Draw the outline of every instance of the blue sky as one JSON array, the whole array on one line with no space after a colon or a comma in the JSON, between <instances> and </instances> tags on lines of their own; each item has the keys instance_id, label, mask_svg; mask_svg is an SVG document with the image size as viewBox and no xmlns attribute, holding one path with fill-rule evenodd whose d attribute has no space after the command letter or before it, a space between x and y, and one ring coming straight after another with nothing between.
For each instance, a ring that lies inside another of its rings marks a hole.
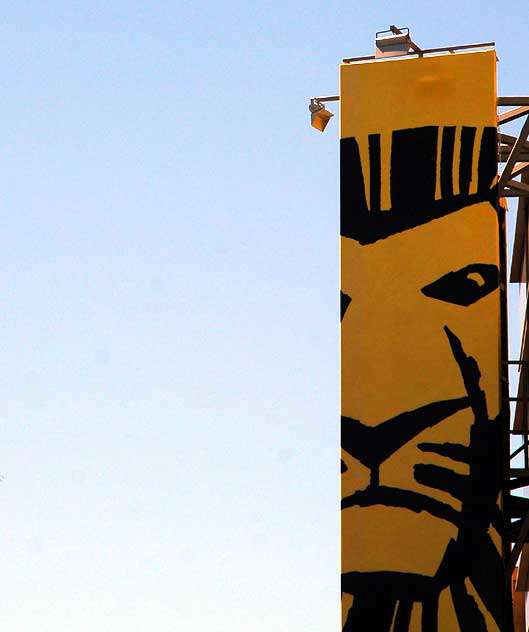
<instances>
[{"instance_id":1,"label":"blue sky","mask_svg":"<svg viewBox=\"0 0 529 632\"><path fill-rule=\"evenodd\" d=\"M495 40L499 51L499 94L529 94L528 70L524 57L528 3L516 0L506 8L479 1L411 2L214 2L39 2L6 2L0 26L2 57L0 116L3 131L0 260L3 303L0 393L4 404L0 422L1 592L0 627L11 632L181 632L315 632L338 629L338 165L337 118L322 136L309 126L308 100L311 95L337 93L340 59L374 52L374 33L394 23L408 27L423 48Z\"/></svg>"}]
</instances>

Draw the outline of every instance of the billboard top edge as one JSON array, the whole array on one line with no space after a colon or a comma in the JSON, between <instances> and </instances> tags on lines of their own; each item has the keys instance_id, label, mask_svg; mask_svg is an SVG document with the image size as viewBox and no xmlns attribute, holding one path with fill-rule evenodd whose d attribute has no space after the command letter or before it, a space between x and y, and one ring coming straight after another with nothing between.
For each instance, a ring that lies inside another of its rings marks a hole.
<instances>
[{"instance_id":1,"label":"billboard top edge","mask_svg":"<svg viewBox=\"0 0 529 632\"><path fill-rule=\"evenodd\" d=\"M467 50L455 53L451 53L448 51L423 56L411 55L405 55L397 57L367 58L360 58L356 60L344 60L340 63L340 67L345 67L357 65L385 63L390 62L406 62L452 57L458 57L472 55L488 55L492 54L496 55L496 48L491 48L486 50Z\"/></svg>"}]
</instances>

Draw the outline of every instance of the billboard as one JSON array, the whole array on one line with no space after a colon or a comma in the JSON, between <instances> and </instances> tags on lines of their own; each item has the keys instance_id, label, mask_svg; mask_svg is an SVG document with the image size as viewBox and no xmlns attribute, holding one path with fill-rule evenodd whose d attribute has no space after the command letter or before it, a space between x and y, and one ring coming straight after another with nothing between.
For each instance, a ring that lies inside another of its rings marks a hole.
<instances>
[{"instance_id":1,"label":"billboard","mask_svg":"<svg viewBox=\"0 0 529 632\"><path fill-rule=\"evenodd\" d=\"M340 74L341 229L341 456L342 611L344 631L407 632L510 631L501 547L502 389L502 308L499 284L502 212L497 199L497 160L495 52L491 50L417 58L404 58L342 64Z\"/></svg>"}]
</instances>

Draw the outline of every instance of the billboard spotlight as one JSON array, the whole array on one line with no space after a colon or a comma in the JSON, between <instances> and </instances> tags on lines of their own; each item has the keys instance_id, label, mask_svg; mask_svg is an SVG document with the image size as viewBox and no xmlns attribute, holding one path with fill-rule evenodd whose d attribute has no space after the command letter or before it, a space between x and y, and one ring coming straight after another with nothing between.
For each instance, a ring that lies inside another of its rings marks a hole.
<instances>
[{"instance_id":1,"label":"billboard spotlight","mask_svg":"<svg viewBox=\"0 0 529 632\"><path fill-rule=\"evenodd\" d=\"M332 112L328 111L322 103L311 98L311 102L309 106L309 109L311 113L311 125L316 129L322 132L324 131L329 121L334 115Z\"/></svg>"}]
</instances>

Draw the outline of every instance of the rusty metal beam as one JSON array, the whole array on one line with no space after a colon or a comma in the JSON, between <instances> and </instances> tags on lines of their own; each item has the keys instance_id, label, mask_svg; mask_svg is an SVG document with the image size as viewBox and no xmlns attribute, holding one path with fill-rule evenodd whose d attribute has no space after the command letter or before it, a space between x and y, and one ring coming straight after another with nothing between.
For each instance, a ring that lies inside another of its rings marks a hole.
<instances>
[{"instance_id":1,"label":"rusty metal beam","mask_svg":"<svg viewBox=\"0 0 529 632\"><path fill-rule=\"evenodd\" d=\"M519 181L509 180L505 186L506 188L499 194L506 197L512 197L517 195L520 196L525 196L529 195L529 185Z\"/></svg>"},{"instance_id":2,"label":"rusty metal beam","mask_svg":"<svg viewBox=\"0 0 529 632\"><path fill-rule=\"evenodd\" d=\"M505 163L510 153L511 148L509 147L504 149L500 148L498 160L499 163ZM529 151L523 151L519 156L519 162L529 162Z\"/></svg>"},{"instance_id":3,"label":"rusty metal beam","mask_svg":"<svg viewBox=\"0 0 529 632\"><path fill-rule=\"evenodd\" d=\"M518 162L515 168L512 169L510 176L513 178L519 175L525 171L526 171L529 166L529 162Z\"/></svg>"},{"instance_id":4,"label":"rusty metal beam","mask_svg":"<svg viewBox=\"0 0 529 632\"><path fill-rule=\"evenodd\" d=\"M516 141L516 137L502 133L498 133L498 140L506 146L512 147Z\"/></svg>"},{"instance_id":5,"label":"rusty metal beam","mask_svg":"<svg viewBox=\"0 0 529 632\"><path fill-rule=\"evenodd\" d=\"M525 105L529 105L529 96L505 96L501 97L498 97L497 102L498 106L512 106L519 105L517 106Z\"/></svg>"},{"instance_id":6,"label":"rusty metal beam","mask_svg":"<svg viewBox=\"0 0 529 632\"><path fill-rule=\"evenodd\" d=\"M527 248L526 243L527 231L528 203L529 199L526 197L519 197L516 216L516 224L512 250L512 258L510 278L511 282L519 283L527 281L524 268L524 254ZM527 374L527 364L522 372L521 370L518 394L523 397L526 393L528 389L521 389L522 383L525 384L525 377ZM518 419L521 414L517 405L514 427L514 429L522 427ZM525 171L520 178L523 183L529 183L529 174ZM527 361L527 355L522 346L521 357L521 362Z\"/></svg>"},{"instance_id":7,"label":"rusty metal beam","mask_svg":"<svg viewBox=\"0 0 529 632\"><path fill-rule=\"evenodd\" d=\"M526 477L528 480L528 484L529 482L529 468L510 468L508 474L509 476L514 477Z\"/></svg>"},{"instance_id":8,"label":"rusty metal beam","mask_svg":"<svg viewBox=\"0 0 529 632\"><path fill-rule=\"evenodd\" d=\"M529 197L529 192L525 192L514 189L515 188L509 189L507 188L502 191L502 197L507 198L511 198L518 197L516 198L525 197Z\"/></svg>"},{"instance_id":9,"label":"rusty metal beam","mask_svg":"<svg viewBox=\"0 0 529 632\"><path fill-rule=\"evenodd\" d=\"M479 48L489 48L495 46L495 42L487 42L483 43L479 43L466 45L460 45L426 49L422 49L420 53L416 52L417 51L409 52L402 57L416 54L425 55L446 52L450 53L461 50L465 50ZM350 63L360 61L375 59L374 55L367 56L347 58L343 59L343 63Z\"/></svg>"},{"instance_id":10,"label":"rusty metal beam","mask_svg":"<svg viewBox=\"0 0 529 632\"><path fill-rule=\"evenodd\" d=\"M504 143L507 145L514 145L518 137L503 133L499 133L498 137L499 137L500 142ZM529 148L529 143L526 143L527 148Z\"/></svg>"},{"instance_id":11,"label":"rusty metal beam","mask_svg":"<svg viewBox=\"0 0 529 632\"><path fill-rule=\"evenodd\" d=\"M519 569L518 574L516 581L516 591L521 591L525 592L529 590L529 544L525 543L523 547L521 554Z\"/></svg>"},{"instance_id":12,"label":"rusty metal beam","mask_svg":"<svg viewBox=\"0 0 529 632\"><path fill-rule=\"evenodd\" d=\"M507 158L509 154L517 139L517 137L502 133L498 133L498 137L500 144L500 162L504 162L506 161L501 159L501 154L507 153ZM520 155L525 155L529 154L529 142L525 141L522 147L522 154Z\"/></svg>"},{"instance_id":13,"label":"rusty metal beam","mask_svg":"<svg viewBox=\"0 0 529 632\"><path fill-rule=\"evenodd\" d=\"M505 123L510 122L522 116L529 114L529 106L522 106L517 108L516 108L503 113L498 116L498 124L502 124Z\"/></svg>"},{"instance_id":14,"label":"rusty metal beam","mask_svg":"<svg viewBox=\"0 0 529 632\"><path fill-rule=\"evenodd\" d=\"M525 516L519 531L516 542L513 548L510 556L506 563L505 572L506 578L509 582L512 575L522 549L529 532L529 512L527 512Z\"/></svg>"},{"instance_id":15,"label":"rusty metal beam","mask_svg":"<svg viewBox=\"0 0 529 632\"><path fill-rule=\"evenodd\" d=\"M519 156L525 144L527 137L529 134L529 116L527 116L519 135L514 144L511 151L499 180L498 185L500 192L500 196L503 188L506 185L507 181L511 181L515 174L512 173ZM529 114L529 107L525 106L519 109L523 109L525 114ZM500 116L497 121L500 122Z\"/></svg>"},{"instance_id":16,"label":"rusty metal beam","mask_svg":"<svg viewBox=\"0 0 529 632\"><path fill-rule=\"evenodd\" d=\"M510 153L511 147L504 149L500 148L498 162L501 163L505 163ZM529 151L523 151L519 156L520 162L529 162Z\"/></svg>"}]
</instances>

